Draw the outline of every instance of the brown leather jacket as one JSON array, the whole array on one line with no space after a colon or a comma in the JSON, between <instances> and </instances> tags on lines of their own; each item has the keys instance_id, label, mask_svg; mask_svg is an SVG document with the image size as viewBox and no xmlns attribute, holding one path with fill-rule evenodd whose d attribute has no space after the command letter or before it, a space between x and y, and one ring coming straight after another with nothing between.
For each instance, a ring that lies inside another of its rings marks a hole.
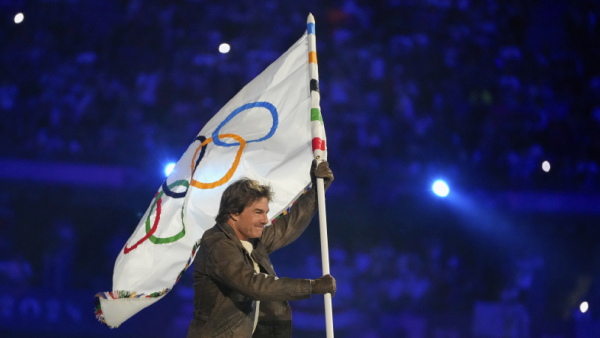
<instances>
[{"instance_id":1,"label":"brown leather jacket","mask_svg":"<svg viewBox=\"0 0 600 338\"><path fill-rule=\"evenodd\" d=\"M189 327L187 338L222 337L291 337L291 311L288 301L311 298L311 287L309 279L278 278L268 256L272 252L289 244L299 237L306 228L317 210L316 187L306 192L292 207L288 214L280 217L274 224L265 228L260 239L250 239L254 247L252 256L259 265L261 273L256 273L251 259L229 224L218 224L204 233L194 264L194 318ZM256 300L260 301L260 310L258 324L252 335L255 313Z\"/></svg>"}]
</instances>

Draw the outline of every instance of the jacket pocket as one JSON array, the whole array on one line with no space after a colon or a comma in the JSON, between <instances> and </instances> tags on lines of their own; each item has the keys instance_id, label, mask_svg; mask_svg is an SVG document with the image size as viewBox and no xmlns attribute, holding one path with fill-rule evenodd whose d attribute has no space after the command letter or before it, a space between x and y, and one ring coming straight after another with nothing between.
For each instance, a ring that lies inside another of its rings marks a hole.
<instances>
[{"instance_id":1,"label":"jacket pocket","mask_svg":"<svg viewBox=\"0 0 600 338\"><path fill-rule=\"evenodd\" d=\"M239 313L229 318L220 328L219 328L212 333L211 337L233 337L233 333L239 328L239 324L243 319L244 315L243 313Z\"/></svg>"}]
</instances>

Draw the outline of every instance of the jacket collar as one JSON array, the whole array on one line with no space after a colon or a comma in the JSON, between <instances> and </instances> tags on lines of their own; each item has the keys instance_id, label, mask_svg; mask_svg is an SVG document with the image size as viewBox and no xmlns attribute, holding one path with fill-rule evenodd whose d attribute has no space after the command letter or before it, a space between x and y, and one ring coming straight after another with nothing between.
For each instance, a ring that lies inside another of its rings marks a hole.
<instances>
[{"instance_id":1,"label":"jacket collar","mask_svg":"<svg viewBox=\"0 0 600 338\"><path fill-rule=\"evenodd\" d=\"M254 239L249 239L249 242L253 244L254 249L252 253L256 259L256 262L266 270L270 275L276 276L275 270L274 271L266 253L260 244L260 238ZM231 226L227 223L217 223L217 226L229 239L234 241L239 248L247 252L243 246L237 235Z\"/></svg>"},{"instance_id":2,"label":"jacket collar","mask_svg":"<svg viewBox=\"0 0 600 338\"><path fill-rule=\"evenodd\" d=\"M219 228L228 238L233 239L235 239L234 238L239 240L235 232L231 226L227 223L217 223L217 225Z\"/></svg>"}]
</instances>

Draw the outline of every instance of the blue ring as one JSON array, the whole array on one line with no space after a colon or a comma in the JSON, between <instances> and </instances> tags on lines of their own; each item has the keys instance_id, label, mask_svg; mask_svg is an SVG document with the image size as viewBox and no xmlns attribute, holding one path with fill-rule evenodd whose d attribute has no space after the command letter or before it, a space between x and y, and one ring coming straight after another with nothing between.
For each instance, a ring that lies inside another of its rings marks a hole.
<instances>
[{"instance_id":1,"label":"blue ring","mask_svg":"<svg viewBox=\"0 0 600 338\"><path fill-rule=\"evenodd\" d=\"M265 108L269 110L272 116L273 120L273 124L268 134L260 139L246 141L246 143L257 142L263 141L273 136L278 126L278 113L275 107L271 103L262 101L258 102L250 103L243 105L236 109L228 115L215 130L212 134L212 139L214 144L217 145L227 147L237 146L241 144L239 142L231 143L226 143L220 140L218 136L221 128L237 115L242 112L248 109L259 107Z\"/></svg>"}]
</instances>

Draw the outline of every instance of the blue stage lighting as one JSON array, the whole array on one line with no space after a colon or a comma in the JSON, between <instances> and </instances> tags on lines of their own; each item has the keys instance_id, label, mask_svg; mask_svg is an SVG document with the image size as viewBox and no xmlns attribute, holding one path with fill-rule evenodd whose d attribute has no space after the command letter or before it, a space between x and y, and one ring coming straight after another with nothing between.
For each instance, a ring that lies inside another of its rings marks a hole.
<instances>
[{"instance_id":1,"label":"blue stage lighting","mask_svg":"<svg viewBox=\"0 0 600 338\"><path fill-rule=\"evenodd\" d=\"M165 174L167 177L171 173L174 168L176 164L175 163L172 163L168 164L165 168Z\"/></svg>"},{"instance_id":2,"label":"blue stage lighting","mask_svg":"<svg viewBox=\"0 0 600 338\"><path fill-rule=\"evenodd\" d=\"M443 181L442 180L438 180L433 183L432 189L435 194L441 197L446 197L449 193L449 188L447 184Z\"/></svg>"}]
</instances>

